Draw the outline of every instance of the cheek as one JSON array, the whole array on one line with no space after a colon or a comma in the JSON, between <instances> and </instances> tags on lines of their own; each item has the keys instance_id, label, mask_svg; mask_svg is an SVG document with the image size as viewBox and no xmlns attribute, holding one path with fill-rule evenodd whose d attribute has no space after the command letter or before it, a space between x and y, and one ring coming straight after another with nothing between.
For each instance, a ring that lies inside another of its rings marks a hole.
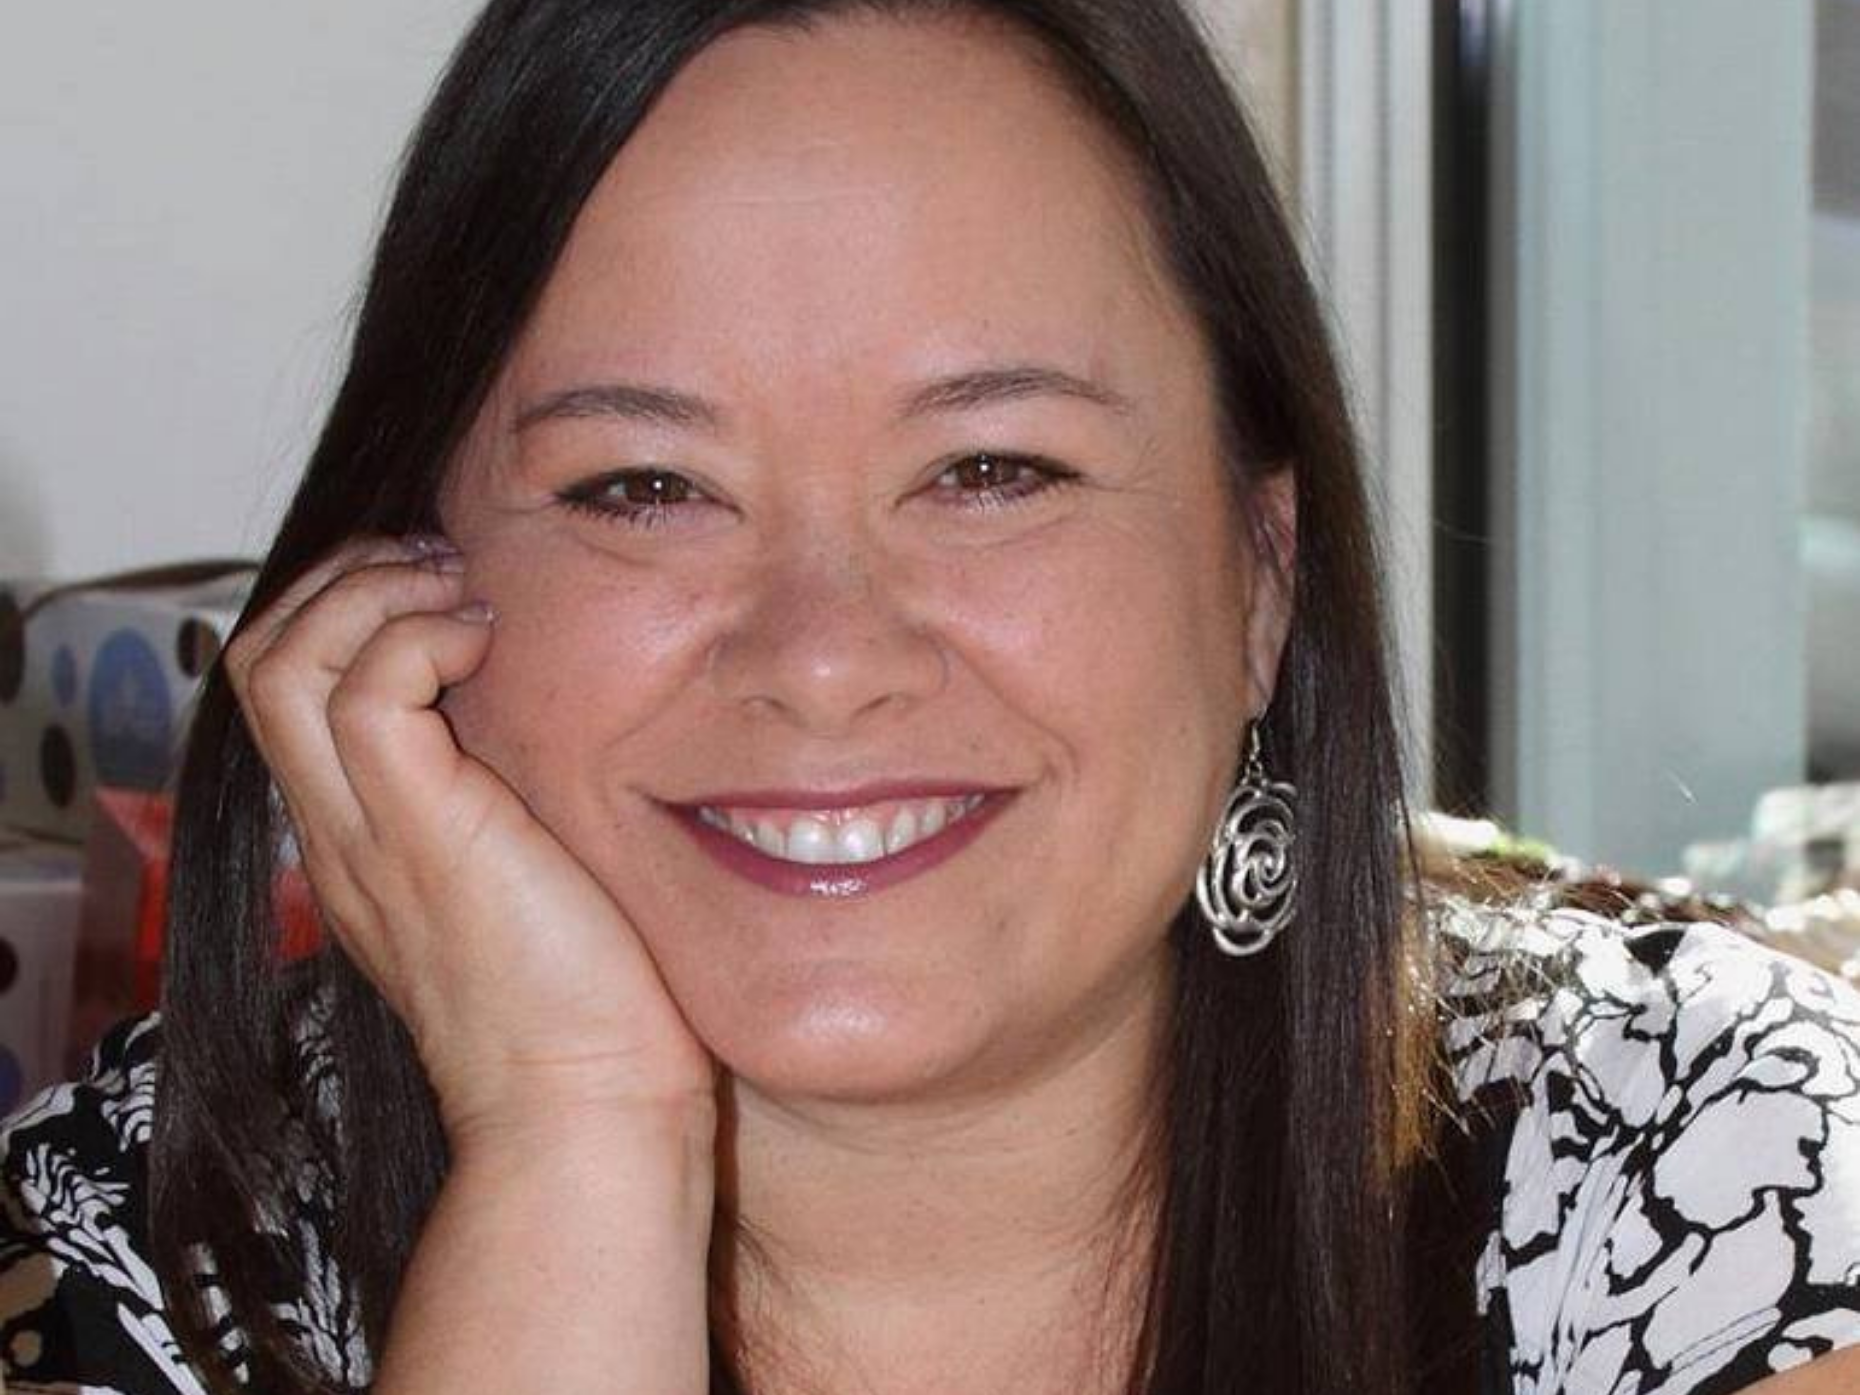
<instances>
[{"instance_id":1,"label":"cheek","mask_svg":"<svg viewBox=\"0 0 1860 1395\"><path fill-rule=\"evenodd\" d=\"M1155 525L1082 529L1037 545L969 558L944 575L941 609L994 686L1010 690L1014 705L1096 760L1149 761L1157 752L1185 742L1191 758L1238 723L1244 668L1244 606L1211 536L1193 537Z\"/></svg>"},{"instance_id":2,"label":"cheek","mask_svg":"<svg viewBox=\"0 0 1860 1395\"><path fill-rule=\"evenodd\" d=\"M1101 530L1038 567L968 568L975 614L969 632L985 635L998 690L1034 722L1054 753L1061 795L1055 807L1063 846L1054 852L1064 923L1148 932L1186 895L1237 761L1244 710L1244 590L1214 529L1195 536L1158 524ZM1073 946L1082 963L1096 962L1085 946Z\"/></svg>"},{"instance_id":3,"label":"cheek","mask_svg":"<svg viewBox=\"0 0 1860 1395\"><path fill-rule=\"evenodd\" d=\"M528 791L539 775L575 766L592 745L608 743L650 719L672 699L672 690L697 671L703 618L712 604L689 579L667 576L556 542L553 556L529 549L490 547L472 554L468 583L472 596L488 601L496 612L493 641L482 668L448 695L446 707L463 744Z\"/></svg>"}]
</instances>

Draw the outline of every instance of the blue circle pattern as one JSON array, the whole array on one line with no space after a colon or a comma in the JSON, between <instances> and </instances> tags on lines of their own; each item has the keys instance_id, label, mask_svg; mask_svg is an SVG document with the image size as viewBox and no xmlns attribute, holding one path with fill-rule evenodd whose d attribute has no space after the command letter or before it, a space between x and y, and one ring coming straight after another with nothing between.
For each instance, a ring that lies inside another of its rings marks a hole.
<instances>
[{"instance_id":1,"label":"blue circle pattern","mask_svg":"<svg viewBox=\"0 0 1860 1395\"><path fill-rule=\"evenodd\" d=\"M174 716L167 674L156 651L140 633L125 629L113 633L99 649L92 669L88 700L88 734L97 783L139 789L159 789L169 770L174 729Z\"/></svg>"}]
</instances>

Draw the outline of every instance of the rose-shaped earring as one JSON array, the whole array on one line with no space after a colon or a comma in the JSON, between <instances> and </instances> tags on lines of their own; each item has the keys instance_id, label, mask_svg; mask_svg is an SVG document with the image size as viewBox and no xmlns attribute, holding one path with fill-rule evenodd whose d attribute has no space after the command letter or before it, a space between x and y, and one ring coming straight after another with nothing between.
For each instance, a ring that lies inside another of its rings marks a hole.
<instances>
[{"instance_id":1,"label":"rose-shaped earring","mask_svg":"<svg viewBox=\"0 0 1860 1395\"><path fill-rule=\"evenodd\" d=\"M1289 921L1296 905L1297 873L1293 855L1296 838L1295 787L1288 783L1268 780L1262 758L1258 719L1249 722L1245 769L1227 804L1197 878L1196 895L1217 947L1227 955L1242 956L1264 951Z\"/></svg>"}]
</instances>

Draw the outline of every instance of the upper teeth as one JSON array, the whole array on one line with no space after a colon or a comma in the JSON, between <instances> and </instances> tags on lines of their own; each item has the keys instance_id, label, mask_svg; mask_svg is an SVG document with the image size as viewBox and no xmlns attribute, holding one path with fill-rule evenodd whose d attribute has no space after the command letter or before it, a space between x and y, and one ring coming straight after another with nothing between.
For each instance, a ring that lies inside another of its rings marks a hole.
<instances>
[{"instance_id":1,"label":"upper teeth","mask_svg":"<svg viewBox=\"0 0 1860 1395\"><path fill-rule=\"evenodd\" d=\"M711 826L730 832L772 858L808 865L866 863L894 854L935 835L976 808L985 797L979 793L957 798L942 798L888 803L841 810L801 812L760 809L724 809L702 806L698 815Z\"/></svg>"}]
</instances>

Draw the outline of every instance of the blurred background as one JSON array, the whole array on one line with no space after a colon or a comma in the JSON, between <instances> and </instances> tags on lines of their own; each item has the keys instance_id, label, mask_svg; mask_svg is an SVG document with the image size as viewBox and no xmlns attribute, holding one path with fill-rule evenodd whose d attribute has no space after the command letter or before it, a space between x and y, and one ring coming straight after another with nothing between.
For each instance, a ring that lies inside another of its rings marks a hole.
<instances>
[{"instance_id":1,"label":"blurred background","mask_svg":"<svg viewBox=\"0 0 1860 1395\"><path fill-rule=\"evenodd\" d=\"M1199 0L1211 36L1254 113L1337 316L1385 518L1417 798L1637 872L1775 892L1751 851L1779 828L1835 865L1860 869L1860 805L1842 787L1860 778L1860 0ZM16 6L0 67L0 578L77 579L139 565L261 551L334 384L360 269L400 145L444 59L476 7L472 0L325 0L316 7L176 0L164 6Z\"/></svg>"}]
</instances>

